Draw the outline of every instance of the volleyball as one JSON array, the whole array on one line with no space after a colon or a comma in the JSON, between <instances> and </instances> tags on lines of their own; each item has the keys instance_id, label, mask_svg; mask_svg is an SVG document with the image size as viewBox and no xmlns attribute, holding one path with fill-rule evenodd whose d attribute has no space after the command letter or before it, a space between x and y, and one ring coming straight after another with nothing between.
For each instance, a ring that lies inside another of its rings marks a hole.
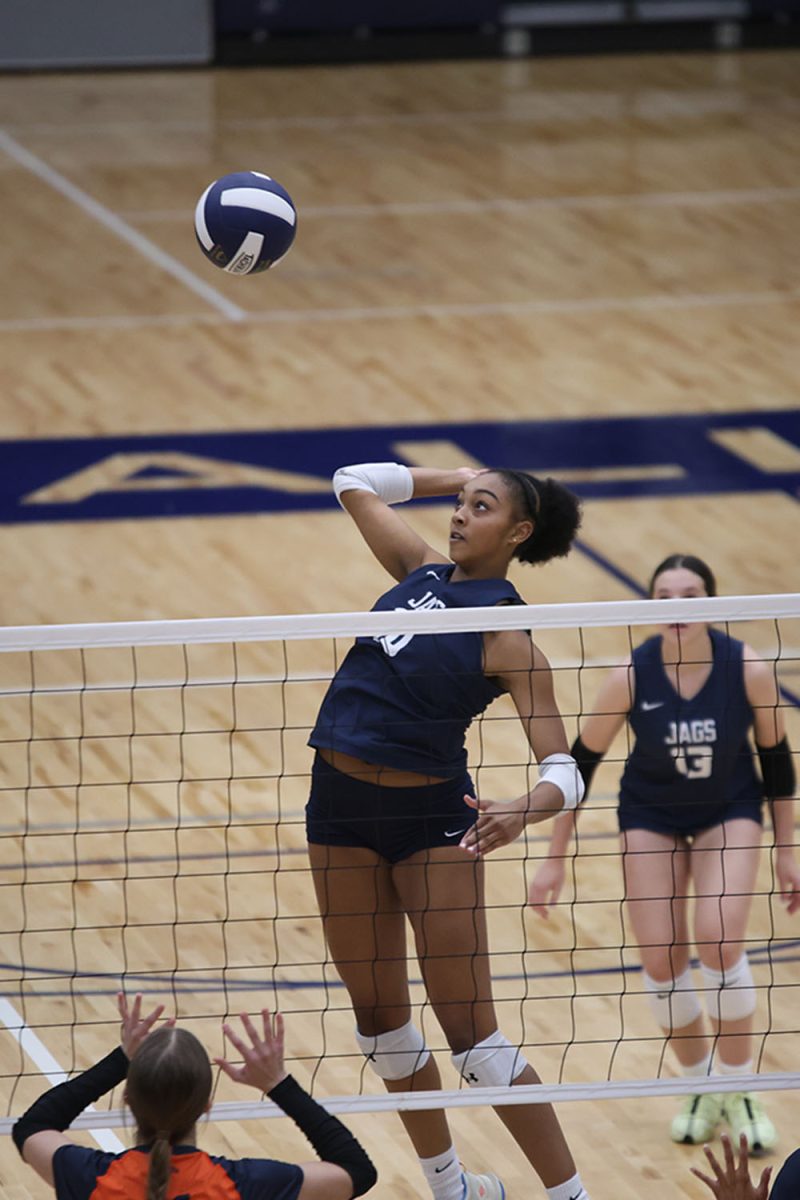
<instances>
[{"instance_id":1,"label":"volleyball","mask_svg":"<svg viewBox=\"0 0 800 1200\"><path fill-rule=\"evenodd\" d=\"M195 233L201 249L209 261L226 272L235 275L251 275L274 266L290 249L296 233L296 209L288 192L268 175L253 171L243 171L226 175L209 185L199 199L195 211Z\"/></svg>"}]
</instances>

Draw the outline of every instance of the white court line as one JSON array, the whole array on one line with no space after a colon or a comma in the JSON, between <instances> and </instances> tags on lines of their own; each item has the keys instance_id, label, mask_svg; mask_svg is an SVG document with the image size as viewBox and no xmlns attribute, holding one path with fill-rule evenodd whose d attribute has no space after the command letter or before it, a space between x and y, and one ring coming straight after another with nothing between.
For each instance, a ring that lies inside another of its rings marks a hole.
<instances>
[{"instance_id":1,"label":"white court line","mask_svg":"<svg viewBox=\"0 0 800 1200\"><path fill-rule=\"evenodd\" d=\"M137 251L145 258L188 288L214 308L218 313L232 321L242 320L246 312L135 229L119 216L96 200L38 157L32 154L4 131L0 129L0 147L11 159L83 210L87 214Z\"/></svg>"},{"instance_id":2,"label":"white court line","mask_svg":"<svg viewBox=\"0 0 800 1200\"><path fill-rule=\"evenodd\" d=\"M19 1044L21 1048L53 1086L67 1081L68 1077L62 1067L28 1026L11 1003L4 998L0 998L0 1020ZM92 1128L89 1132L102 1150L113 1153L119 1153L125 1150L125 1146L116 1135L106 1128ZM96 1112L95 1106L89 1106L84 1112Z\"/></svg>"},{"instance_id":3,"label":"white court line","mask_svg":"<svg viewBox=\"0 0 800 1200\"><path fill-rule=\"evenodd\" d=\"M305 129L326 131L343 128L375 127L452 126L467 123L503 123L522 124L548 122L575 124L588 118L612 120L621 117L667 117L740 113L745 111L793 113L800 109L800 99L787 95L771 95L768 107L743 104L739 90L704 93L693 102L675 104L675 93L655 90L644 94L633 110L615 93L568 93L565 100L561 94L538 96L529 107L399 112L358 113L333 115L305 114L242 117L222 119L172 118L160 114L154 119L140 118L121 120L12 123L6 127L21 135L96 135L114 131L150 129L203 133L209 130Z\"/></svg>"},{"instance_id":4,"label":"white court line","mask_svg":"<svg viewBox=\"0 0 800 1200\"><path fill-rule=\"evenodd\" d=\"M402 216L497 213L521 213L540 210L600 211L632 206L657 207L719 207L728 205L790 202L800 199L800 187L770 188L690 192L652 192L586 196L572 195L520 198L494 197L490 198L376 203L368 204L304 206L301 210L302 220L356 217L360 218ZM134 210L123 213L126 219L139 223L186 221L186 211L181 209L163 210Z\"/></svg>"},{"instance_id":5,"label":"white court line","mask_svg":"<svg viewBox=\"0 0 800 1200\"><path fill-rule=\"evenodd\" d=\"M239 322L240 326L290 324L306 324L455 317L578 315L611 312L652 312L698 308L744 307L796 303L800 297L800 287L781 291L684 294L565 300L549 300L356 307L352 308L286 309L246 312ZM188 327L198 324L217 324L219 319L207 314L169 314L161 316L105 316L0 319L0 333L49 332L63 330L132 330L140 328Z\"/></svg>"}]
</instances>

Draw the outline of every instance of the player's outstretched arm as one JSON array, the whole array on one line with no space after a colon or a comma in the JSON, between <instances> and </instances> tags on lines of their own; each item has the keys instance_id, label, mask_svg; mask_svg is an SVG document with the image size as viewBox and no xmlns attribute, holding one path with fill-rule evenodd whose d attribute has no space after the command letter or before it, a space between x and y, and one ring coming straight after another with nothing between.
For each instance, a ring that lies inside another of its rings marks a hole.
<instances>
[{"instance_id":1,"label":"player's outstretched arm","mask_svg":"<svg viewBox=\"0 0 800 1200\"><path fill-rule=\"evenodd\" d=\"M780 894L790 914L800 910L800 871L794 855L794 797L796 781L793 757L786 735L779 689L774 664L765 662L748 645L745 649L744 673L746 693L753 712L754 733L766 798L770 806L775 844L775 868Z\"/></svg>"},{"instance_id":2,"label":"player's outstretched arm","mask_svg":"<svg viewBox=\"0 0 800 1200\"><path fill-rule=\"evenodd\" d=\"M610 746L631 707L631 666L629 661L609 673L601 688L592 711L582 723L582 733L574 741L571 749L584 783L584 802L587 797L595 769ZM579 808L563 813L556 818L548 854L536 872L529 888L529 906L546 920L549 915L549 908L556 904L563 888L565 877L565 863L577 821Z\"/></svg>"},{"instance_id":3,"label":"player's outstretched arm","mask_svg":"<svg viewBox=\"0 0 800 1200\"><path fill-rule=\"evenodd\" d=\"M449 562L446 556L425 542L391 506L415 498L428 498L458 494L465 483L478 473L470 468L446 471L429 468L409 468L396 463L357 464L341 468L334 475L333 486L340 503L353 519L367 544L383 567L399 582L424 563Z\"/></svg>"},{"instance_id":4,"label":"player's outstretched arm","mask_svg":"<svg viewBox=\"0 0 800 1200\"><path fill-rule=\"evenodd\" d=\"M160 1005L145 1016L141 1015L142 995L137 995L130 1009L123 993L119 993L117 998L120 1015L122 1019L121 1046L85 1072L51 1089L38 1098L15 1124L12 1130L12 1137L23 1159L50 1185L54 1186L53 1158L57 1150L71 1142L63 1133L83 1110L126 1078L130 1058L161 1016L164 1006Z\"/></svg>"},{"instance_id":5,"label":"player's outstretched arm","mask_svg":"<svg viewBox=\"0 0 800 1200\"><path fill-rule=\"evenodd\" d=\"M461 843L462 847L474 853L486 854L514 840L526 825L552 817L565 808L574 808L580 800L582 790L574 762L568 753L568 744L562 719L555 700L551 668L544 655L534 645L526 631L514 630L485 635L485 674L497 679L511 696L534 754L539 764L539 781L530 792L509 802L495 803L464 797L479 813L478 820L467 833Z\"/></svg>"},{"instance_id":6,"label":"player's outstretched arm","mask_svg":"<svg viewBox=\"0 0 800 1200\"><path fill-rule=\"evenodd\" d=\"M242 1063L237 1066L220 1057L214 1060L225 1073L236 1082L255 1087L266 1094L294 1121L309 1140L322 1161L300 1164L304 1177L298 1200L347 1200L362 1195L373 1187L377 1178L373 1164L358 1142L341 1122L315 1101L286 1071L284 1063L284 1028L282 1015L262 1010L260 1031L246 1013L240 1017L246 1037L242 1037L228 1024L222 1025L225 1036L241 1057Z\"/></svg>"}]
</instances>

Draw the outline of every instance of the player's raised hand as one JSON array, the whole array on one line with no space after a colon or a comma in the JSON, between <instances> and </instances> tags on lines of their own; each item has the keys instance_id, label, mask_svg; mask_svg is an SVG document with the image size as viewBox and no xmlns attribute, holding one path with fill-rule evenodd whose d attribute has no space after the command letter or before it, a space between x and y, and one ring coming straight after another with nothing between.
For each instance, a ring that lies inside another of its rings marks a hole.
<instances>
[{"instance_id":1,"label":"player's raised hand","mask_svg":"<svg viewBox=\"0 0 800 1200\"><path fill-rule=\"evenodd\" d=\"M739 1143L740 1157L737 1165L730 1137L723 1133L721 1137L725 1161L723 1165L718 1162L709 1146L704 1146L704 1153L714 1173L713 1179L692 1166L691 1172L707 1186L717 1200L767 1200L769 1183L772 1168L768 1167L764 1169L757 1184L753 1184L749 1177L748 1162L748 1146L746 1136L742 1133Z\"/></svg>"},{"instance_id":2,"label":"player's raised hand","mask_svg":"<svg viewBox=\"0 0 800 1200\"><path fill-rule=\"evenodd\" d=\"M549 919L549 908L557 903L564 884L565 876L564 858L547 858L540 866L536 872L529 888L528 899L529 906L540 916L545 919Z\"/></svg>"},{"instance_id":3,"label":"player's raised hand","mask_svg":"<svg viewBox=\"0 0 800 1200\"><path fill-rule=\"evenodd\" d=\"M239 1015L250 1045L227 1023L223 1024L224 1035L243 1059L242 1066L235 1066L223 1058L214 1058L218 1066L232 1079L236 1082L255 1087L264 1092L270 1092L287 1074L284 1064L284 1026L282 1014L276 1013L273 1018L267 1009L261 1011L263 1033L259 1033L247 1013Z\"/></svg>"},{"instance_id":4,"label":"player's raised hand","mask_svg":"<svg viewBox=\"0 0 800 1200\"><path fill-rule=\"evenodd\" d=\"M515 840L524 827L527 808L520 799L508 802L490 802L466 794L463 798L466 804L478 812L478 819L465 834L460 843L460 847L475 855L485 855Z\"/></svg>"},{"instance_id":5,"label":"player's raised hand","mask_svg":"<svg viewBox=\"0 0 800 1200\"><path fill-rule=\"evenodd\" d=\"M164 1004L159 1005L148 1014L142 1017L141 1013L143 994L137 993L129 1009L127 997L120 991L117 995L117 1004L122 1024L121 1031L121 1046L128 1059L130 1059L157 1022L164 1010ZM165 1023L170 1026L175 1025L175 1018L169 1018Z\"/></svg>"}]
</instances>

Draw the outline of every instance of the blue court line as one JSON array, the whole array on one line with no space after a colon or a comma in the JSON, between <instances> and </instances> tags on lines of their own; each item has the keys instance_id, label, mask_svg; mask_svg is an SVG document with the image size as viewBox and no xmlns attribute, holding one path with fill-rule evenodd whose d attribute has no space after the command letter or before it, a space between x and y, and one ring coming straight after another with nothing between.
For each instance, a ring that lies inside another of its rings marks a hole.
<instances>
[{"instance_id":1,"label":"blue court line","mask_svg":"<svg viewBox=\"0 0 800 1200\"><path fill-rule=\"evenodd\" d=\"M643 598L647 598L647 591L638 581L599 552L581 539L577 539L574 543L575 548L634 593Z\"/></svg>"},{"instance_id":2,"label":"blue court line","mask_svg":"<svg viewBox=\"0 0 800 1200\"><path fill-rule=\"evenodd\" d=\"M130 856L123 858L100 857L92 858L74 858L22 863L0 863L0 877L5 873L25 873L26 878L7 884L0 882L0 888L35 882L28 877L33 872L57 869L81 870L90 867L106 867L111 868L174 862L187 863L212 862L219 860L230 862L307 857L307 847L294 847L279 850L268 848L245 851L190 853ZM589 832L579 831L578 835L580 842L597 841L618 841L619 835L617 830ZM527 837L527 844L550 845L550 836L540 835ZM591 857L613 857L620 853L619 847L606 851L594 852ZM529 854L504 858L503 862L530 862ZM127 874L111 878L140 880L149 876ZM225 871L214 872L215 876L238 875L250 872ZM223 823L216 827L220 829L236 829L242 826L228 826ZM79 878L76 882L91 882L95 877ZM795 821L794 831L800 830L800 821ZM172 875L160 875L151 877L159 880ZM766 843L761 849L769 850L770 846ZM71 833L65 836L87 836ZM290 824L294 822L284 820L282 824ZM596 805L591 811L600 811ZM573 855L568 853L567 858L572 859Z\"/></svg>"},{"instance_id":3,"label":"blue court line","mask_svg":"<svg viewBox=\"0 0 800 1200\"><path fill-rule=\"evenodd\" d=\"M229 980L223 975L192 977L188 969L157 972L80 972L57 968L33 967L10 963L0 963L0 973L20 972L24 977L16 983L30 982L31 978L116 981L113 988L91 991L81 988L78 994L114 994L120 988L120 981L141 983L149 993L157 991L160 983L162 991L208 992L241 990L252 991L267 987L287 991L318 990L342 990L344 986L340 979L303 981L270 977L276 968L264 967L264 978ZM569 979L641 974L641 964L620 964L609 967L578 968L534 972L492 973L493 982L534 982L538 980ZM800 939L786 941L775 947L768 943L750 948L747 953L754 965L785 964L800 961L800 954L787 954L800 948ZM71 988L45 992L38 990L27 993L32 1000L44 996L71 996L75 994ZM578 955L584 953L597 953L597 948L589 947L584 949L568 947L556 952ZM423 986L422 978L409 979L411 986ZM528 952L549 955L555 952L551 949ZM310 965L333 968L332 961ZM699 967L699 959L694 958L689 961L693 968ZM619 994L619 992L586 994L593 996ZM502 954L517 956L520 951L509 951ZM561 998L554 996L543 996L539 999ZM786 987L794 984L769 985Z\"/></svg>"}]
</instances>

